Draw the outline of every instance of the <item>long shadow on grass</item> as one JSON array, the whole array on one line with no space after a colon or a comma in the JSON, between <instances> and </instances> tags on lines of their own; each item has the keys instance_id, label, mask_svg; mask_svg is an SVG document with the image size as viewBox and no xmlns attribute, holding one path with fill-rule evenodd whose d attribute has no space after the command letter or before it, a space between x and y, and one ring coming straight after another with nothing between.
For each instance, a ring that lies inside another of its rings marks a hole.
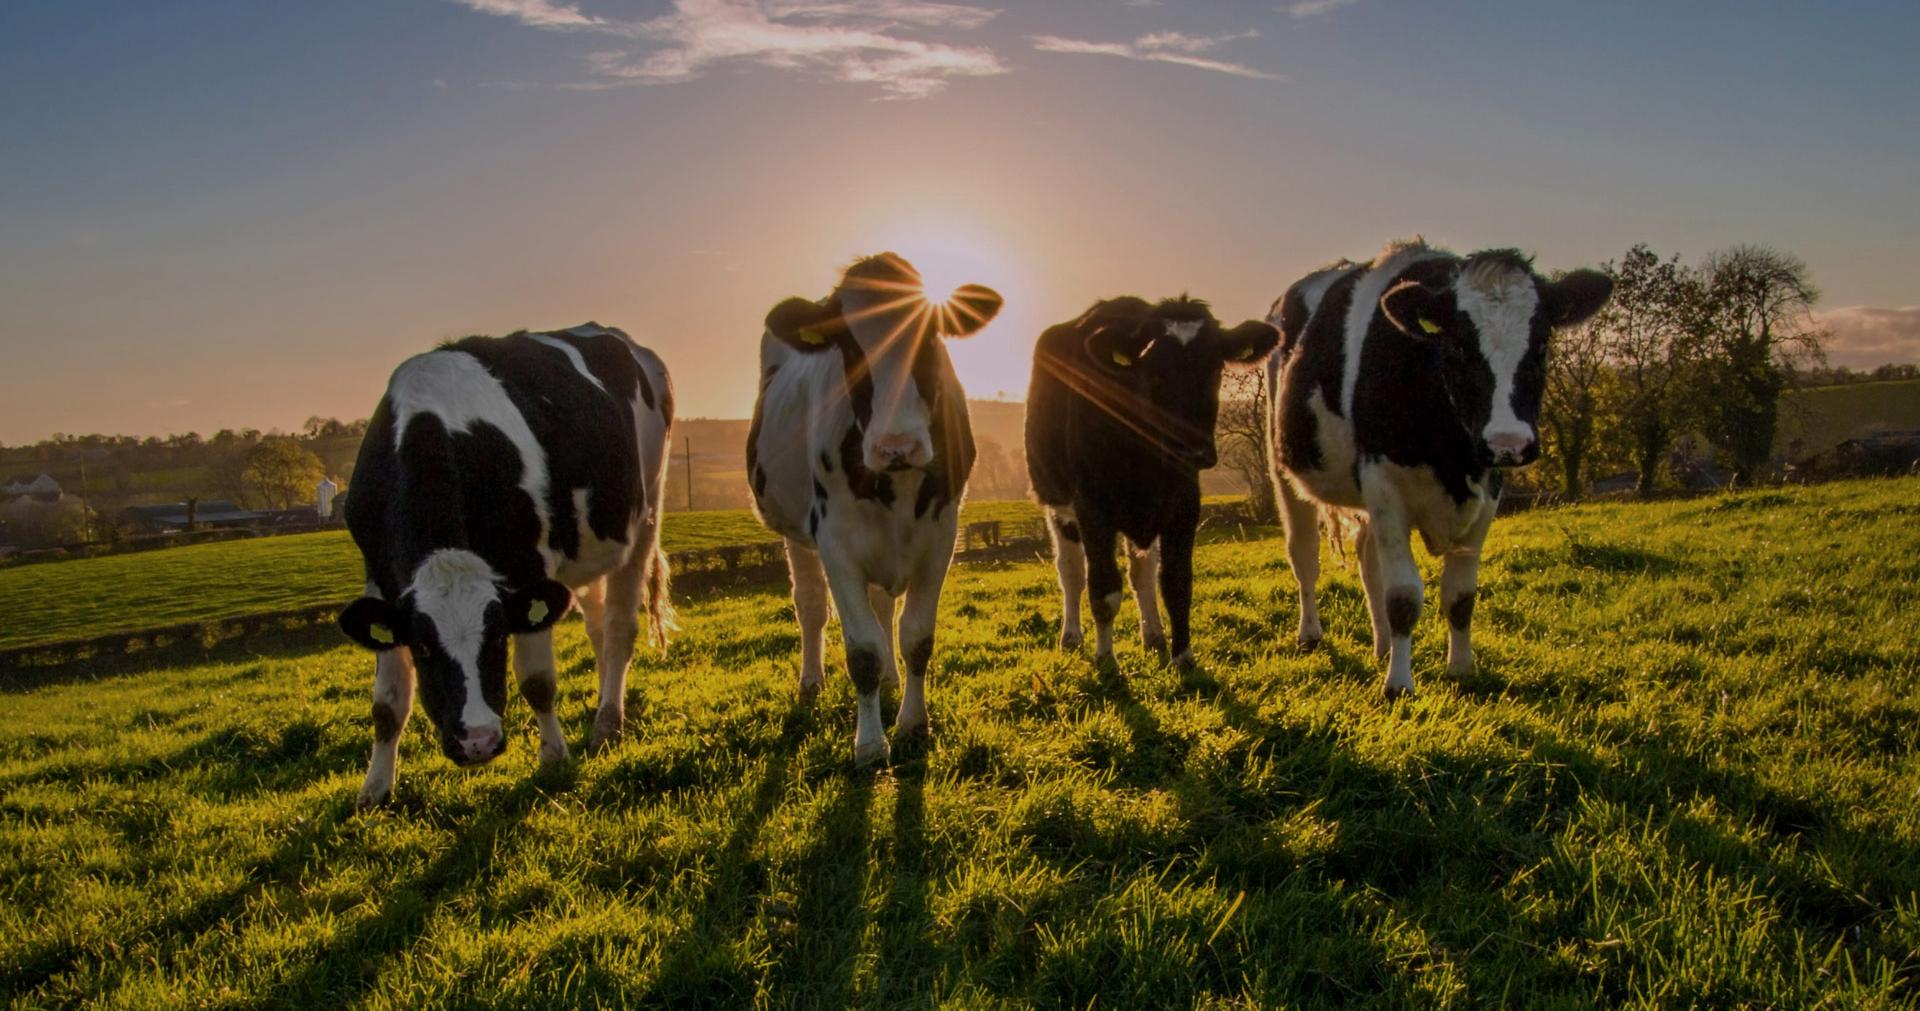
<instances>
[{"instance_id":1,"label":"long shadow on grass","mask_svg":"<svg viewBox=\"0 0 1920 1011\"><path fill-rule=\"evenodd\" d=\"M381 967L402 956L426 931L434 913L443 903L473 887L493 865L499 849L537 806L553 793L565 793L573 788L578 769L567 765L520 781L465 815L456 838L424 871L410 880L395 882L382 893L381 912L336 935L333 940L313 952L305 968L254 998L247 1006L261 1008L344 1006L367 993L376 983Z\"/></svg>"},{"instance_id":2,"label":"long shadow on grass","mask_svg":"<svg viewBox=\"0 0 1920 1011\"><path fill-rule=\"evenodd\" d=\"M345 640L331 623L254 634L223 640L209 649L198 640L186 636L166 646L122 654L102 653L49 665L19 667L0 671L0 695L18 693L65 683L134 675L186 665L237 663L253 660L289 659L308 656L315 651L344 644Z\"/></svg>"},{"instance_id":3,"label":"long shadow on grass","mask_svg":"<svg viewBox=\"0 0 1920 1011\"><path fill-rule=\"evenodd\" d=\"M892 876L878 923L879 989L875 1002L888 1006L908 1006L932 993L932 981L939 967L928 903L929 889L925 831L925 783L928 759L923 749L893 767L896 786L891 848Z\"/></svg>"},{"instance_id":4,"label":"long shadow on grass","mask_svg":"<svg viewBox=\"0 0 1920 1011\"><path fill-rule=\"evenodd\" d=\"M814 825L814 840L795 868L794 936L792 943L780 952L767 974L768 990L802 1005L822 1007L849 1007L855 1004L853 986L868 918L865 906L865 890L873 859L869 838L875 774L857 771L836 785L838 792Z\"/></svg>"}]
</instances>

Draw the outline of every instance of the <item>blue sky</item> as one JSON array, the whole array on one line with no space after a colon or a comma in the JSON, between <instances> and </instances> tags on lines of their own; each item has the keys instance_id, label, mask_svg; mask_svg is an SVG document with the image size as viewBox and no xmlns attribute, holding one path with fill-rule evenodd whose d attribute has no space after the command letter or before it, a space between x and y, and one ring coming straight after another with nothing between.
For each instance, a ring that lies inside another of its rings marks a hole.
<instances>
[{"instance_id":1,"label":"blue sky","mask_svg":"<svg viewBox=\"0 0 1920 1011\"><path fill-rule=\"evenodd\" d=\"M59 432L295 427L308 415L365 416L394 363L441 337L597 320L625 327L666 356L690 413L739 417L751 404L751 356L765 309L789 294L822 294L840 263L888 247L1009 296L1001 322L953 350L975 395L1021 394L1034 334L1101 296L1193 291L1234 319L1257 315L1299 273L1415 232L1461 249L1517 244L1552 269L1615 258L1636 240L1692 257L1735 242L1767 242L1804 256L1823 290L1838 360L1857 365L1920 359L1919 75L1911 65L1920 4L1233 2L1095 0L1013 5L877 0L391 0L125 3L9 0L0 13L0 439L15 443Z\"/></svg>"}]
</instances>

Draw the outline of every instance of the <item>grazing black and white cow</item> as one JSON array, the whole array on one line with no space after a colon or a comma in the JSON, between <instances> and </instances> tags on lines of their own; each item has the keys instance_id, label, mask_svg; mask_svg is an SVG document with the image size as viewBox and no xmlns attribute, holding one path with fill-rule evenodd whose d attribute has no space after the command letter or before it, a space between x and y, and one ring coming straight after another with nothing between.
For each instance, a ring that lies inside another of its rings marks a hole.
<instances>
[{"instance_id":1,"label":"grazing black and white cow","mask_svg":"<svg viewBox=\"0 0 1920 1011\"><path fill-rule=\"evenodd\" d=\"M578 599L597 658L600 702L590 746L598 747L622 730L626 676L643 604L662 648L672 621L666 561L659 547L659 524L673 406L669 375L659 358L617 330L590 323L559 331L461 339L409 359L394 371L361 449L344 514L366 565L367 595L345 609L338 620L345 634L378 654L372 710L376 741L360 800L362 807L386 801L394 783L398 741L413 706L415 683L447 756L461 766L484 764L503 751L508 638L522 694L539 719L542 763L562 762L568 750L554 711L555 664L550 627Z\"/></svg>"},{"instance_id":2,"label":"grazing black and white cow","mask_svg":"<svg viewBox=\"0 0 1920 1011\"><path fill-rule=\"evenodd\" d=\"M1182 666L1192 663L1189 629L1193 548L1201 501L1199 472L1216 464L1215 432L1221 375L1225 365L1256 362L1273 351L1279 336L1272 325L1254 320L1223 330L1205 302L1183 297L1154 304L1129 296L1099 302L1078 319L1049 328L1037 342L1026 416L1025 440L1030 479L1037 499L1046 509L1064 601L1061 646L1073 649L1081 644L1080 601L1082 591L1091 584L1097 660L1112 659L1111 628L1123 594L1114 552L1116 535L1124 535L1131 547L1129 573L1140 610L1143 641L1148 651L1168 650L1155 601L1156 568L1171 627L1171 654Z\"/></svg>"},{"instance_id":3,"label":"grazing black and white cow","mask_svg":"<svg viewBox=\"0 0 1920 1011\"><path fill-rule=\"evenodd\" d=\"M1423 587L1409 539L1417 531L1431 553L1442 558L1441 600L1451 627L1447 670L1462 675L1475 669L1469 635L1481 548L1498 507L1502 468L1529 464L1538 456L1538 422L1551 330L1581 323L1602 308L1611 292L1611 281L1598 271L1579 270L1551 282L1535 273L1528 258L1513 250L1487 250L1463 258L1417 241L1391 246L1369 265L1343 261L1298 281L1277 301L1269 318L1283 330L1283 350L1269 365L1275 481L1300 594L1299 640L1311 647L1324 635L1314 595L1318 572L1318 506L1353 511L1359 522L1359 553L1377 657L1391 656L1384 691L1391 698L1411 691L1411 635L1422 608Z\"/></svg>"},{"instance_id":4,"label":"grazing black and white cow","mask_svg":"<svg viewBox=\"0 0 1920 1011\"><path fill-rule=\"evenodd\" d=\"M760 387L747 444L747 468L756 509L763 522L786 540L797 617L802 631L801 696L816 696L824 680L822 653L829 595L842 620L850 679L859 695L854 760L863 767L891 755L882 727L879 692L883 682L898 684L893 627L896 599L905 594L898 633L908 672L895 727L900 734L924 735L929 727L924 694L938 600L954 550L960 501L975 458L966 400L941 338L971 335L993 318L1002 301L991 289L964 285L944 305L928 302L918 272L898 255L885 253L855 262L825 300L787 299L771 309L760 346Z\"/></svg>"}]
</instances>

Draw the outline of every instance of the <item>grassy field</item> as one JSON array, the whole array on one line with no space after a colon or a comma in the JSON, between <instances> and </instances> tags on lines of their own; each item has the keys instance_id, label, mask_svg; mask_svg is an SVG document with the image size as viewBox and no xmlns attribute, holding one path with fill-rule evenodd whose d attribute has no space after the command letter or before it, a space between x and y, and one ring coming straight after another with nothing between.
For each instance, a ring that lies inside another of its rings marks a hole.
<instances>
[{"instance_id":1,"label":"grassy field","mask_svg":"<svg viewBox=\"0 0 1920 1011\"><path fill-rule=\"evenodd\" d=\"M189 546L166 550L0 569L0 650L191 622L217 620L348 599L359 594L364 582L358 552L344 531ZM668 514L662 540L670 552L777 540L749 511L731 510ZM992 502L964 506L966 521L1027 519L1038 515L1033 505L1024 502Z\"/></svg>"},{"instance_id":2,"label":"grassy field","mask_svg":"<svg viewBox=\"0 0 1920 1011\"><path fill-rule=\"evenodd\" d=\"M1779 436L1776 440L1776 451L1797 460L1830 449L1842 441L1875 428L1920 428L1920 380L1904 380L1825 387L1789 393L1783 401ZM1796 440L1800 445L1798 453L1790 452Z\"/></svg>"},{"instance_id":3,"label":"grassy field","mask_svg":"<svg viewBox=\"0 0 1920 1011\"><path fill-rule=\"evenodd\" d=\"M366 656L316 640L249 641L188 666L15 692L0 730L0 991L17 1007L803 1006L1346 1007L1911 1007L1920 1002L1920 480L1799 488L1688 502L1541 510L1496 525L1478 614L1482 672L1461 683L1444 678L1440 618L1422 620L1415 700L1382 702L1355 574L1336 565L1323 583L1330 637L1321 653L1291 647L1295 606L1279 540L1217 541L1202 549L1197 628L1202 670L1182 677L1124 641L1117 673L1052 649L1058 619L1050 569L1031 563L960 570L950 584L929 692L937 737L875 775L849 769L853 705L837 657L816 707L793 702L797 638L784 596L764 591L688 603L670 655L643 659L631 680L629 737L608 753L536 774L532 718L513 700L508 755L477 773L452 769L417 725L406 737L396 806L360 817L351 811L369 742ZM593 681L578 622L562 626L561 718L578 745L589 724Z\"/></svg>"}]
</instances>

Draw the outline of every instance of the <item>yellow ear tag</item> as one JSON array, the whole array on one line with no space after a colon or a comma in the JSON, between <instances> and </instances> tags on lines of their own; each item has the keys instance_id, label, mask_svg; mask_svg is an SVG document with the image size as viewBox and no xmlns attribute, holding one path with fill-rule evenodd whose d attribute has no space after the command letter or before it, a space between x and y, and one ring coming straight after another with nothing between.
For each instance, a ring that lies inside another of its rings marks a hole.
<instances>
[{"instance_id":1,"label":"yellow ear tag","mask_svg":"<svg viewBox=\"0 0 1920 1011\"><path fill-rule=\"evenodd\" d=\"M395 644L396 638L393 632L386 626L382 624L371 624L368 630L369 637L376 642L387 645Z\"/></svg>"},{"instance_id":2,"label":"yellow ear tag","mask_svg":"<svg viewBox=\"0 0 1920 1011\"><path fill-rule=\"evenodd\" d=\"M544 601L536 600L530 606L527 613L527 619L530 624L537 624L545 619L549 613L549 607Z\"/></svg>"},{"instance_id":3,"label":"yellow ear tag","mask_svg":"<svg viewBox=\"0 0 1920 1011\"><path fill-rule=\"evenodd\" d=\"M1243 362L1251 360L1255 357L1256 348L1250 345L1241 350L1241 352L1237 355L1235 360Z\"/></svg>"},{"instance_id":4,"label":"yellow ear tag","mask_svg":"<svg viewBox=\"0 0 1920 1011\"><path fill-rule=\"evenodd\" d=\"M1419 325L1424 332L1430 335L1436 335L1441 333L1443 328L1438 324L1427 318L1421 317L1418 321Z\"/></svg>"},{"instance_id":5,"label":"yellow ear tag","mask_svg":"<svg viewBox=\"0 0 1920 1011\"><path fill-rule=\"evenodd\" d=\"M1132 358L1119 351L1113 351L1111 354L1112 361L1116 364L1123 367L1129 367L1134 363Z\"/></svg>"},{"instance_id":6,"label":"yellow ear tag","mask_svg":"<svg viewBox=\"0 0 1920 1011\"><path fill-rule=\"evenodd\" d=\"M799 338L805 343L817 346L826 344L826 337L816 330L810 329L804 329L799 332Z\"/></svg>"}]
</instances>

